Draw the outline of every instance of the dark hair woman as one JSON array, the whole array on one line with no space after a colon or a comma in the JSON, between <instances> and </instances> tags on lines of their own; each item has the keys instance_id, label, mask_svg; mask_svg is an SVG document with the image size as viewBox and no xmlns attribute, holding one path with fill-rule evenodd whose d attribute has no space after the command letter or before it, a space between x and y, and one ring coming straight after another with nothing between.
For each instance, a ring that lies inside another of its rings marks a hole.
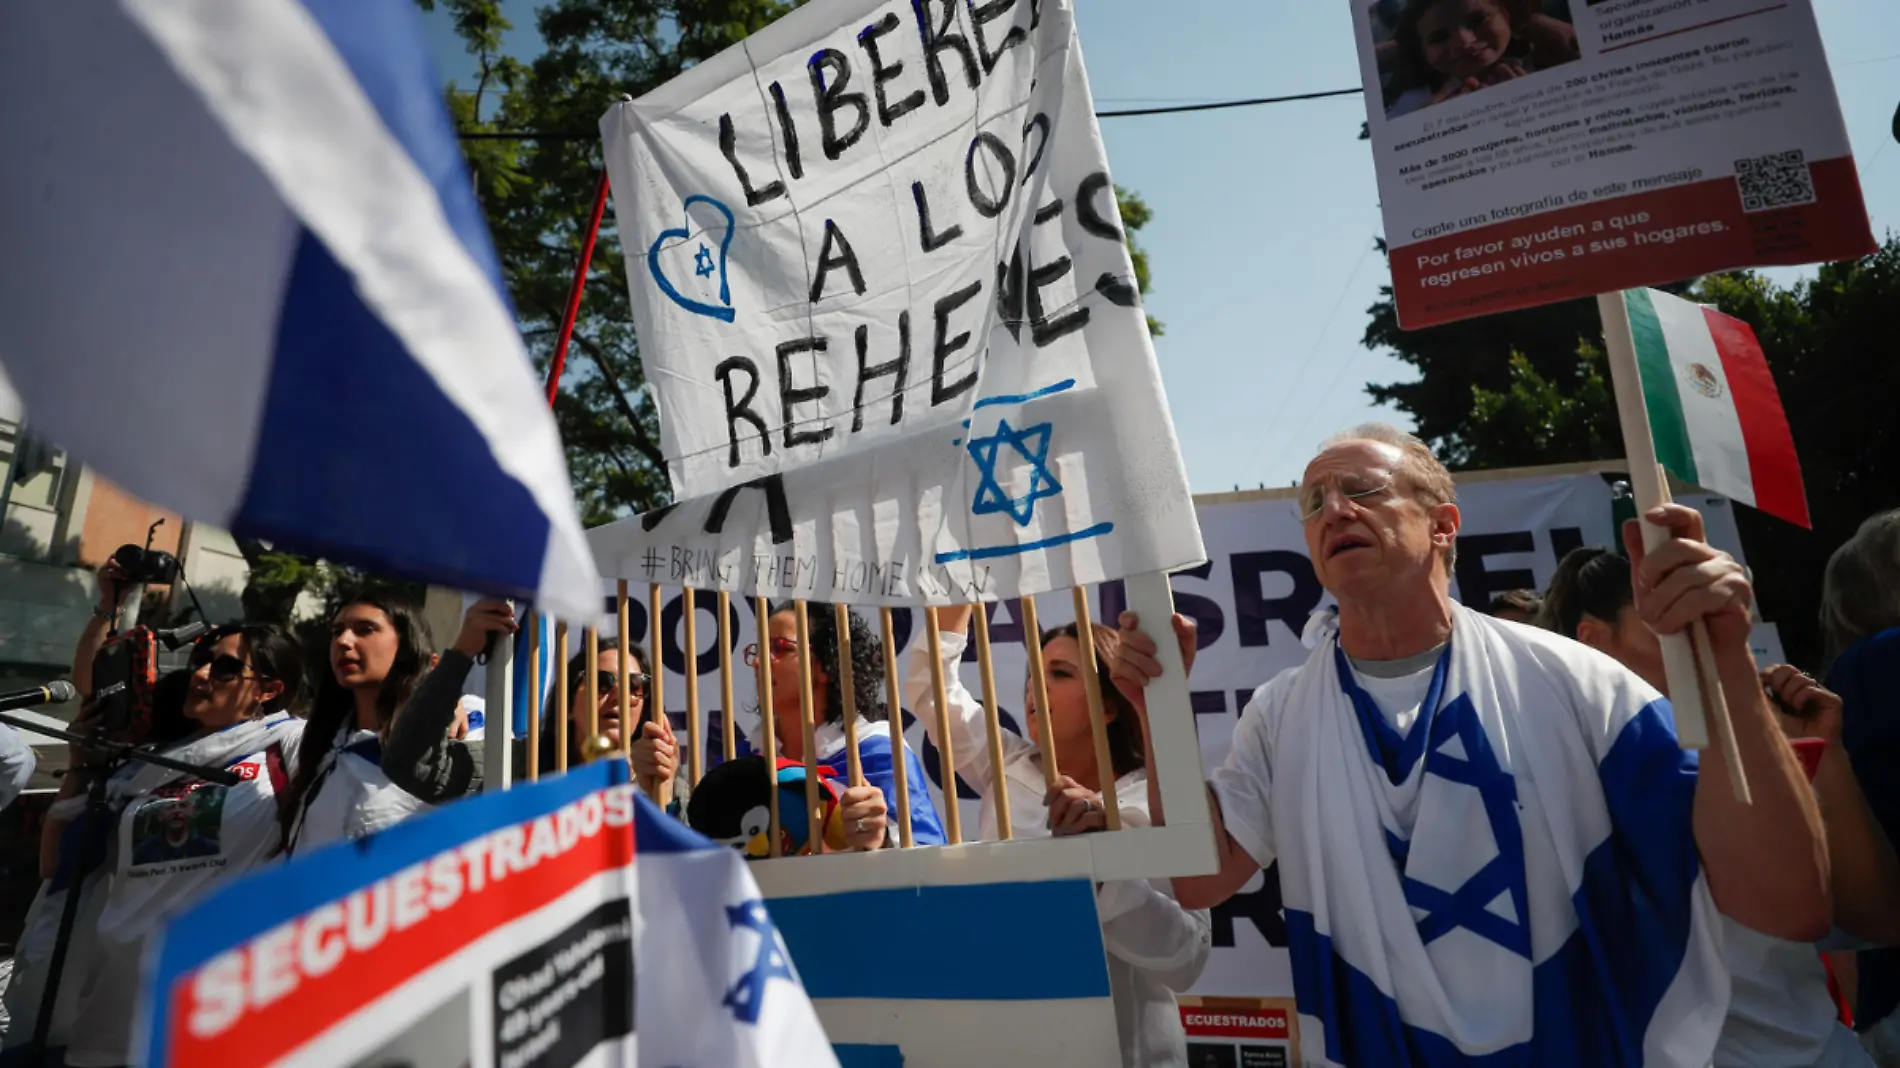
<instances>
[{"instance_id":1,"label":"dark hair woman","mask_svg":"<svg viewBox=\"0 0 1900 1068\"><path fill-rule=\"evenodd\" d=\"M925 640L913 644L905 698L934 741L938 731L929 657L939 656L946 681L947 718L959 776L981 796L980 838L999 838L997 791L1006 789L1014 838L1077 834L1106 828L1103 793L1112 788L1125 828L1150 825L1141 717L1110 680L1110 665L1120 635L1101 625L1092 627L1108 740L1110 768L1098 766L1078 631L1074 624L1047 629L1040 636L1048 693L1047 710L1039 709L1032 687L1025 697L1028 734L1038 735L1040 717L1046 713L1060 776L1055 790L1046 789L1038 745L1010 731L1003 732L1005 783L995 783L988 745L986 713L958 676L974 605L937 608L942 644L933 651ZM1102 883L1098 897L1124 1065L1184 1064L1185 1045L1175 994L1188 990L1199 977L1211 950L1211 921L1207 912L1187 910L1145 881Z\"/></svg>"},{"instance_id":2,"label":"dark hair woman","mask_svg":"<svg viewBox=\"0 0 1900 1068\"><path fill-rule=\"evenodd\" d=\"M855 849L878 848L887 843L889 811L896 807L895 759L905 759L913 841L918 844L941 844L945 840L921 762L889 722L884 700L884 669L880 642L860 615L847 611L860 758L867 787L847 787L841 801L846 839ZM775 607L762 623L763 639L745 649L744 658L759 674L770 673L773 695L772 708L761 713L773 715L779 758L804 761L795 606L788 602ZM816 761L844 778L848 762L844 734L839 637L833 605L808 601L806 608L810 643ZM677 747L669 728L648 724L633 751L634 771L642 786L660 786L662 799L678 767ZM763 747L762 736L750 740L755 751Z\"/></svg>"},{"instance_id":3,"label":"dark hair woman","mask_svg":"<svg viewBox=\"0 0 1900 1068\"><path fill-rule=\"evenodd\" d=\"M1659 638L1640 619L1634 605L1631 565L1625 557L1603 548L1587 547L1573 550L1563 558L1553 576L1534 624L1585 644L1614 658L1661 692L1667 689Z\"/></svg>"},{"instance_id":4,"label":"dark hair woman","mask_svg":"<svg viewBox=\"0 0 1900 1068\"><path fill-rule=\"evenodd\" d=\"M136 761L117 769L105 786L115 826L109 838L104 904L90 932L90 943L70 958L61 986L82 992L65 1062L80 1065L120 1065L138 1062L133 1031L140 970L127 964L142 958L146 941L163 920L214 883L246 873L275 853L280 839L277 796L288 784L287 766L305 723L291 713L301 689L302 655L295 638L272 624L219 627L201 639L191 655L191 681L183 713L198 726L190 736L160 751L175 761L234 772L236 785L213 785L190 774ZM61 803L71 812L85 805L83 798Z\"/></svg>"},{"instance_id":5,"label":"dark hair woman","mask_svg":"<svg viewBox=\"0 0 1900 1068\"><path fill-rule=\"evenodd\" d=\"M598 640L598 657L591 670L596 673L598 693L598 733L618 746L625 726L621 723L618 699L618 685L621 672L629 673L629 722L641 725L645 714L645 699L650 678L647 653L637 642L624 646L616 637L604 637ZM568 764L572 766L581 760L587 732L587 711L583 703L588 667L585 648L570 658L563 673L569 699ZM542 706L539 749L540 771L547 772L556 769L558 752L556 681L551 679Z\"/></svg>"},{"instance_id":6,"label":"dark hair woman","mask_svg":"<svg viewBox=\"0 0 1900 1068\"><path fill-rule=\"evenodd\" d=\"M432 639L418 611L405 601L372 590L349 596L332 618L327 670L320 679L306 730L297 750L297 772L282 802L285 851L295 854L371 833L408 817L424 807L423 801L394 785L382 769L382 739L398 711L410 699L435 660Z\"/></svg>"}]
</instances>

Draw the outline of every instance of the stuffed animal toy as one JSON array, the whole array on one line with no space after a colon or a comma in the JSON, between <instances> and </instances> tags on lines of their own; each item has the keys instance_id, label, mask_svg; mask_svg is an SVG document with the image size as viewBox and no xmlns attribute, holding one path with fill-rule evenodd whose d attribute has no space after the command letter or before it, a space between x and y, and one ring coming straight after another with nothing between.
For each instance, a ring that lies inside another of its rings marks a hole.
<instances>
[{"instance_id":1,"label":"stuffed animal toy","mask_svg":"<svg viewBox=\"0 0 1900 1068\"><path fill-rule=\"evenodd\" d=\"M769 796L764 758L754 755L723 762L707 772L692 793L687 808L687 823L694 830L732 848L748 860L769 857ZM807 855L813 851L805 795L805 765L782 758L776 760L780 815L780 856ZM832 769L821 765L818 770L825 813L823 844L833 850L846 849L840 806L842 788Z\"/></svg>"}]
</instances>

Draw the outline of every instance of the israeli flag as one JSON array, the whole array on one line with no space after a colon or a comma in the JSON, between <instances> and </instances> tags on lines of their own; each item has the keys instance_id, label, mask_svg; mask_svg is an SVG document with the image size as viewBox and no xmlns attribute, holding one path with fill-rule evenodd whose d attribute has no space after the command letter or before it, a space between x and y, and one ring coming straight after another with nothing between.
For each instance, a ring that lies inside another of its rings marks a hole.
<instances>
[{"instance_id":1,"label":"israeli flag","mask_svg":"<svg viewBox=\"0 0 1900 1068\"><path fill-rule=\"evenodd\" d=\"M414 0L65 0L5 5L0 21L0 141L9 147L0 175L0 228L9 265L0 294L0 354L38 429L133 494L242 535L390 574L535 601L568 619L597 617L599 580L576 513L559 438L526 354L427 52Z\"/></svg>"},{"instance_id":2,"label":"israeli flag","mask_svg":"<svg viewBox=\"0 0 1900 1068\"><path fill-rule=\"evenodd\" d=\"M695 833L637 796L636 844L640 874L638 972L655 978L637 985L636 1018L659 1023L641 1035L640 1062L644 1065L717 1065L726 1068L838 1068L841 1060L829 1042L774 917L778 903L764 900L746 865L733 850ZM841 899L833 929L848 938L858 922ZM862 953L845 952L849 959L861 962L881 956L881 947Z\"/></svg>"}]
</instances>

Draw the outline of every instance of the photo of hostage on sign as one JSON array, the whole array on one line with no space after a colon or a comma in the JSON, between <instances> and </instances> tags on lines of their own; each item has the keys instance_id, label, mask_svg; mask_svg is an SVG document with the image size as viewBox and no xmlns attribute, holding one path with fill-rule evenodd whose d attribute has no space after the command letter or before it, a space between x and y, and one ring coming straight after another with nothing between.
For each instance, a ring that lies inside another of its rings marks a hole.
<instances>
[{"instance_id":1,"label":"photo of hostage on sign","mask_svg":"<svg viewBox=\"0 0 1900 1068\"><path fill-rule=\"evenodd\" d=\"M1368 9L1382 82L1385 113L1388 120L1582 58L1565 0L1380 0Z\"/></svg>"},{"instance_id":2,"label":"photo of hostage on sign","mask_svg":"<svg viewBox=\"0 0 1900 1068\"><path fill-rule=\"evenodd\" d=\"M1810 0L1765 5L1746 0L1352 0L1398 315L1406 330L1741 267L1798 264L1857 257L1876 248Z\"/></svg>"}]
</instances>

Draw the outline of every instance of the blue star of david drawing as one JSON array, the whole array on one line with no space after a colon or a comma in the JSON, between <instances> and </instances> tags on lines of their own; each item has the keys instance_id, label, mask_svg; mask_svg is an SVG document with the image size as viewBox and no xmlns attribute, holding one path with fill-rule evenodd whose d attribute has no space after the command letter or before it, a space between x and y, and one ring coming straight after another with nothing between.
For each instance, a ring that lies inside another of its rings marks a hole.
<instances>
[{"instance_id":1,"label":"blue star of david drawing","mask_svg":"<svg viewBox=\"0 0 1900 1068\"><path fill-rule=\"evenodd\" d=\"M1499 765L1467 694L1440 709L1433 723L1424 773L1475 788L1479 792L1498 854L1456 889L1448 892L1404 875L1402 885L1408 904L1427 913L1418 922L1419 933L1426 944L1461 927L1529 960L1531 955L1522 830L1516 810L1517 792L1514 778ZM1511 921L1487 909L1488 904L1507 892L1517 920ZM1441 746L1455 737L1464 749L1463 759L1444 752Z\"/></svg>"},{"instance_id":2,"label":"blue star of david drawing","mask_svg":"<svg viewBox=\"0 0 1900 1068\"><path fill-rule=\"evenodd\" d=\"M695 256L695 261L694 275L704 277L714 274L717 270L713 257L709 249L705 244L701 243Z\"/></svg>"},{"instance_id":3,"label":"blue star of david drawing","mask_svg":"<svg viewBox=\"0 0 1900 1068\"><path fill-rule=\"evenodd\" d=\"M754 899L725 909L728 921L733 929L744 928L754 931L760 938L753 966L739 977L723 998L722 1004L731 1009L736 1020L748 1024L756 1024L760 1015L769 982L775 978L796 983L797 978L781 945L776 929L762 900Z\"/></svg>"},{"instance_id":4,"label":"blue star of david drawing","mask_svg":"<svg viewBox=\"0 0 1900 1068\"><path fill-rule=\"evenodd\" d=\"M1048 468L1047 460L1052 424L1045 423L1019 430L1012 428L1006 420L1000 420L997 430L988 437L971 439L965 446L977 465L981 479L971 506L972 514L981 515L1001 512L1009 514L1019 526L1028 526L1032 520L1035 501L1062 493L1062 487ZM1006 445L1031 465L1030 485L1023 497L1011 497L1003 489L997 471L1001 451Z\"/></svg>"}]
</instances>

